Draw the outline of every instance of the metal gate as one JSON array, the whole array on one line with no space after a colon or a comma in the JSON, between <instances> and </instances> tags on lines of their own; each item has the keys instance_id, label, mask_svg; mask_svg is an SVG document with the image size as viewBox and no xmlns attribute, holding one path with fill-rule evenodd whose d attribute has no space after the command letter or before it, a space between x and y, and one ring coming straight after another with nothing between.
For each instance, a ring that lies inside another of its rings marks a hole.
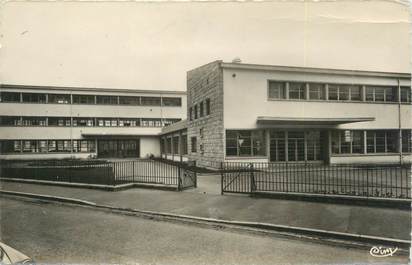
<instances>
[{"instance_id":1,"label":"metal gate","mask_svg":"<svg viewBox=\"0 0 412 265\"><path fill-rule=\"evenodd\" d=\"M190 188L196 188L197 186L197 176L196 172L192 171L182 167L179 167L178 189L179 191L184 190Z\"/></svg>"}]
</instances>

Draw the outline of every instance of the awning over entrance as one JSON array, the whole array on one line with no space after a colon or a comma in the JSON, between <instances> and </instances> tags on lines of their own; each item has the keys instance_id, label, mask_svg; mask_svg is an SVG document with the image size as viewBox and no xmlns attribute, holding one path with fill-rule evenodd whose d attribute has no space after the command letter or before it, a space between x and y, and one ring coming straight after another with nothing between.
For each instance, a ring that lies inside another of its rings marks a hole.
<instances>
[{"instance_id":1,"label":"awning over entrance","mask_svg":"<svg viewBox=\"0 0 412 265\"><path fill-rule=\"evenodd\" d=\"M299 125L328 126L332 126L342 124L360 122L374 121L376 117L361 117L339 118L307 118L285 117L277 117L259 116L257 119L257 123L260 125Z\"/></svg>"}]
</instances>

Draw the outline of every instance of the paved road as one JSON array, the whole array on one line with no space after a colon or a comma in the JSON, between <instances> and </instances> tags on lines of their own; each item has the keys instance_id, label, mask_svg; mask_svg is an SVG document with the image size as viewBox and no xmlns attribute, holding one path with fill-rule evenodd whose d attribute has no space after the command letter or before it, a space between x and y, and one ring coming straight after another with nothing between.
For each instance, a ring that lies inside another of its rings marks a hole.
<instances>
[{"instance_id":1,"label":"paved road","mask_svg":"<svg viewBox=\"0 0 412 265\"><path fill-rule=\"evenodd\" d=\"M407 256L397 256L386 258L375 258L369 255L368 251L324 245L312 242L242 233L224 230L219 231L214 229L147 219L110 213L86 208L34 201L6 198L0 198L1 214L1 240L35 259L39 263L81 263L162 264L340 264L344 263L357 264L381 262L386 262L396 264L407 264Z\"/></svg>"}]
</instances>

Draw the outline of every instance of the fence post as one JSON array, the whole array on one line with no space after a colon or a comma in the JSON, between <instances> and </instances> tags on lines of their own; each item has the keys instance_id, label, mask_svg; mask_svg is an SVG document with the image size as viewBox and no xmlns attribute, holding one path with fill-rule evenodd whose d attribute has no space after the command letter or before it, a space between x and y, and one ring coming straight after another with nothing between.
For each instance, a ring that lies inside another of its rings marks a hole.
<instances>
[{"instance_id":1,"label":"fence post","mask_svg":"<svg viewBox=\"0 0 412 265\"><path fill-rule=\"evenodd\" d=\"M221 179L221 194L222 196L224 192L223 191L223 185L224 177L223 168L224 162L220 162Z\"/></svg>"},{"instance_id":2,"label":"fence post","mask_svg":"<svg viewBox=\"0 0 412 265\"><path fill-rule=\"evenodd\" d=\"M177 166L178 176L178 183L177 190L180 191L181 191L181 167L179 166Z\"/></svg>"},{"instance_id":3,"label":"fence post","mask_svg":"<svg viewBox=\"0 0 412 265\"><path fill-rule=\"evenodd\" d=\"M253 163L250 163L250 171L251 169L250 176L250 190L252 194L256 191L255 180L254 171L254 167Z\"/></svg>"}]
</instances>

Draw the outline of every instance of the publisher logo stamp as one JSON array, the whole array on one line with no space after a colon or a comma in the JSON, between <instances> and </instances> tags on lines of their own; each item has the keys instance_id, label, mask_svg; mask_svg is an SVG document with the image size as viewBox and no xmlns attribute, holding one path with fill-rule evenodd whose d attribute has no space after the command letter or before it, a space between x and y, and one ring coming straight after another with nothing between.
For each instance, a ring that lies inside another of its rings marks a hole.
<instances>
[{"instance_id":1,"label":"publisher logo stamp","mask_svg":"<svg viewBox=\"0 0 412 265\"><path fill-rule=\"evenodd\" d=\"M397 247L395 248L381 247L380 245L379 247L375 246L370 249L370 254L375 257L386 257L393 256L396 252L398 249Z\"/></svg>"}]
</instances>

